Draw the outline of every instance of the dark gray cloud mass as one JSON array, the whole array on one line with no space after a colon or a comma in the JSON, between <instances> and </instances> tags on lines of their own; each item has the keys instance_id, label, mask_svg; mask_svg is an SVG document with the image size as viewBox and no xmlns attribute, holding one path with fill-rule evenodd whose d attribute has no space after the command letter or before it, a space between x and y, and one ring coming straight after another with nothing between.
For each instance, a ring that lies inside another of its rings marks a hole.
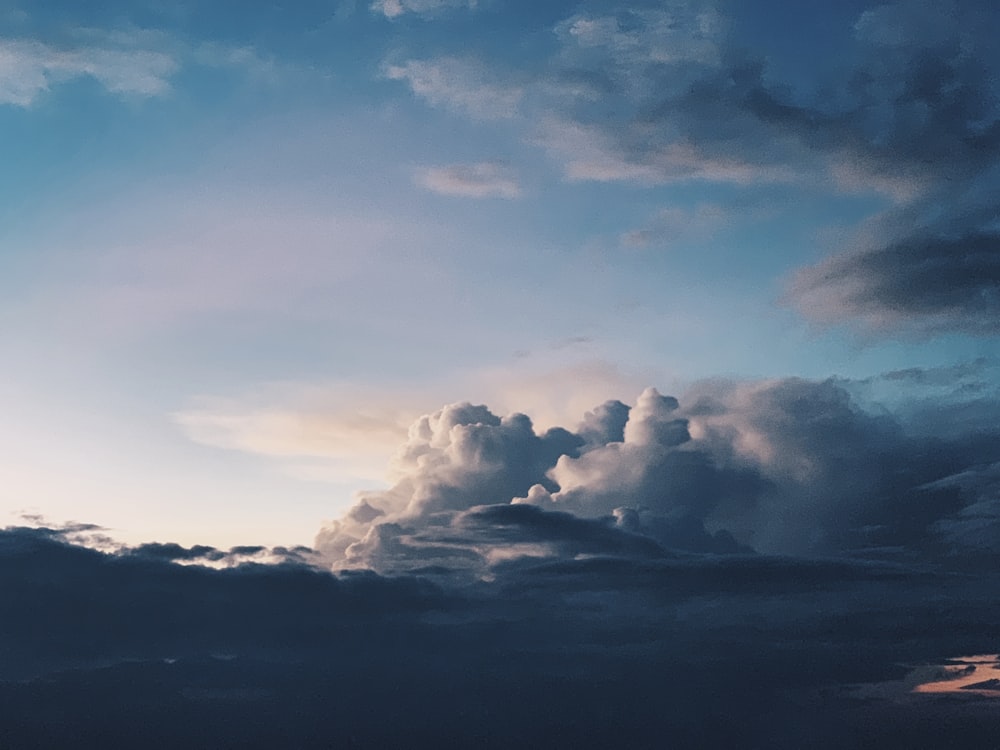
<instances>
[{"instance_id":1,"label":"dark gray cloud mass","mask_svg":"<svg viewBox=\"0 0 1000 750\"><path fill-rule=\"evenodd\" d=\"M998 188L987 198L994 202L972 215L958 213L954 205L962 203L962 197L940 190L885 225L899 225L899 229L880 228L855 249L831 257L798 273L790 287L790 298L816 320L831 322L855 319L874 332L903 329L923 334L956 331L981 336L1000 335L1000 233L998 229ZM914 216L919 212L934 217L932 221L921 221Z\"/></svg>"},{"instance_id":2,"label":"dark gray cloud mass","mask_svg":"<svg viewBox=\"0 0 1000 750\"><path fill-rule=\"evenodd\" d=\"M1000 56L994 39L1000 16L993 3L909 0L872 6L849 21L846 14L831 13L826 20L845 27L826 30L841 40L828 59L808 62L808 73L801 76L740 27L741 15L757 7L693 0L576 12L555 28L560 44L547 94L552 97L539 140L563 165L570 180L627 181L654 184L694 179L746 186L780 183L882 194L890 207L852 242L842 242L831 257L794 275L787 299L810 318L825 323L850 323L874 333L958 331L990 337L1000 332L1000 225Z\"/></svg>"},{"instance_id":3,"label":"dark gray cloud mass","mask_svg":"<svg viewBox=\"0 0 1000 750\"><path fill-rule=\"evenodd\" d=\"M974 576L908 564L736 554L672 556L648 544L632 549L592 526L574 530L572 517L521 506L476 521L491 529L505 529L514 517L546 539L596 536L602 555L544 560L521 558L494 564L490 581L449 583L436 573L388 578L365 572L335 575L299 564L213 569L79 547L52 530L13 528L0 531L0 587L5 613L0 620L0 744L7 748L138 746L151 747L412 747L416 746L547 747L757 747L938 746L946 740L988 744L998 727L994 704L972 694L968 699L904 696L860 701L853 686L902 678L909 664L938 663L943 656L991 652L999 634L995 576L989 569Z\"/></svg>"}]
</instances>

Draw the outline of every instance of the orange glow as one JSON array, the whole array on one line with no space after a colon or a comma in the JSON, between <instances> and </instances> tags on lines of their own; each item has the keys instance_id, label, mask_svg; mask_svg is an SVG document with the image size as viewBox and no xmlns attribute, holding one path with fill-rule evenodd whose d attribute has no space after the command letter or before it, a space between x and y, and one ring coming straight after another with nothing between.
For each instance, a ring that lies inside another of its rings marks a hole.
<instances>
[{"instance_id":1,"label":"orange glow","mask_svg":"<svg viewBox=\"0 0 1000 750\"><path fill-rule=\"evenodd\" d=\"M973 694L996 697L1000 697L1000 655L990 654L958 658L951 661L942 667L945 678L922 683L914 686L913 693L952 693Z\"/></svg>"}]
</instances>

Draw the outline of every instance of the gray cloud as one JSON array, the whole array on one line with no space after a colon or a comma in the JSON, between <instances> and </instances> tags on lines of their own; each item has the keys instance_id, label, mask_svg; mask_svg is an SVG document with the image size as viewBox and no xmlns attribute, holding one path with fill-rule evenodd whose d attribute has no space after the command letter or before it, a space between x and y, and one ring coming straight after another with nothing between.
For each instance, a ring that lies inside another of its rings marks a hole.
<instances>
[{"instance_id":1,"label":"gray cloud","mask_svg":"<svg viewBox=\"0 0 1000 750\"><path fill-rule=\"evenodd\" d=\"M482 120L524 115L527 139L543 148L561 167L567 180L657 185L681 181L704 181L749 186L784 184L843 193L879 194L890 206L873 232L851 245L835 247L830 257L794 276L786 299L807 317L825 324L846 324L874 334L959 332L992 337L1000 331L1000 272L996 196L1000 133L1000 54L989 30L997 27L997 10L991 3L908 0L871 7L844 28L836 61L816 68L812 77L785 81L771 54L710 0L687 0L654 7L640 3L612 10L574 12L553 27L557 44L544 73L520 76L518 85L504 84L484 66L446 57L389 67L389 77L408 81L414 93L430 103ZM669 208L649 226L621 236L624 244L642 245L669 231L675 219Z\"/></svg>"},{"instance_id":2,"label":"gray cloud","mask_svg":"<svg viewBox=\"0 0 1000 750\"><path fill-rule=\"evenodd\" d=\"M916 566L857 560L824 560L750 555L662 555L646 538L611 536L596 523L521 505L469 509L459 527L496 537L520 528L510 538L560 539L569 544L563 557L498 561L488 582L430 582L418 575L387 578L363 571L336 576L295 564L213 570L150 557L104 553L69 543L56 529L0 529L0 591L6 607L0 627L0 738L7 747L94 745L165 747L237 745L248 748L349 746L361 737L383 746L427 745L499 748L513 745L595 747L660 747L799 747L988 745L996 730L995 703L889 693L885 685L905 678L913 664L941 664L948 658L989 653L995 644L997 611L994 567L959 576ZM583 538L606 550L604 556L573 555ZM878 699L859 699L861 682L880 692ZM927 680L941 671L924 669Z\"/></svg>"},{"instance_id":3,"label":"gray cloud","mask_svg":"<svg viewBox=\"0 0 1000 750\"><path fill-rule=\"evenodd\" d=\"M940 221L908 231L867 242L860 249L836 255L798 273L790 286L789 297L809 318L828 323L856 321L868 330L881 332L899 330L921 333L955 331L984 336L1000 335L1000 235L991 208L969 216L949 217L949 222ZM934 196L946 208L957 196L940 192ZM926 212L942 210L925 204Z\"/></svg>"}]
</instances>

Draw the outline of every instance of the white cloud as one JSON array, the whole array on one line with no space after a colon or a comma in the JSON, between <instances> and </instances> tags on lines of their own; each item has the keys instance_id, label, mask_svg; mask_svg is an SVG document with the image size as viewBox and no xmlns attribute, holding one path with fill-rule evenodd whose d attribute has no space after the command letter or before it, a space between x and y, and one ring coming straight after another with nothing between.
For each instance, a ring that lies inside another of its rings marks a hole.
<instances>
[{"instance_id":1,"label":"white cloud","mask_svg":"<svg viewBox=\"0 0 1000 750\"><path fill-rule=\"evenodd\" d=\"M557 368L514 371L509 367L486 369L440 378L431 386L400 385L364 386L349 382L291 383L263 384L240 395L200 397L171 417L189 439L204 445L252 454L272 461L286 474L311 481L385 480L390 459L406 440L409 426L452 393L461 392L473 400L487 400L505 411L528 407L539 430L572 421L607 395L632 393L640 378L626 376L611 366L600 362L584 362ZM574 382L574 388L566 389L565 383Z\"/></svg>"},{"instance_id":2,"label":"white cloud","mask_svg":"<svg viewBox=\"0 0 1000 750\"><path fill-rule=\"evenodd\" d=\"M370 7L375 12L383 14L387 18L393 19L408 13L412 13L420 15L431 15L454 8L464 8L475 9L478 4L477 0L375 0Z\"/></svg>"},{"instance_id":3,"label":"white cloud","mask_svg":"<svg viewBox=\"0 0 1000 750\"><path fill-rule=\"evenodd\" d=\"M550 117L543 121L536 143L563 164L566 179L572 182L630 182L648 185L656 185L687 180L699 180L746 185L791 181L794 177L794 171L781 165L762 165L744 161L735 156L710 156L693 144L679 139L675 143L667 140L652 150L640 148L631 153L622 143L630 138L642 142L643 136L641 132L627 133L632 126L625 125L614 135L607 129L560 118Z\"/></svg>"},{"instance_id":4,"label":"white cloud","mask_svg":"<svg viewBox=\"0 0 1000 750\"><path fill-rule=\"evenodd\" d=\"M495 120L515 117L524 91L519 87L502 83L491 76L483 65L471 60L448 57L432 60L411 60L399 65L386 65L385 76L390 79L404 81L409 85L413 93L434 106L443 107L475 119L486 120Z\"/></svg>"},{"instance_id":5,"label":"white cloud","mask_svg":"<svg viewBox=\"0 0 1000 750\"><path fill-rule=\"evenodd\" d=\"M94 78L111 93L148 97L163 95L170 89L169 79L179 65L172 55L160 51L144 49L117 48L113 46L84 46L66 49L59 49L36 41L24 40L0 39L0 103L24 107L30 107L39 96L50 89L51 85L87 76Z\"/></svg>"},{"instance_id":6,"label":"white cloud","mask_svg":"<svg viewBox=\"0 0 1000 750\"><path fill-rule=\"evenodd\" d=\"M622 65L642 65L688 61L711 65L719 63L719 43L725 25L719 13L705 4L680 2L665 10L634 10L620 16L597 16L577 15L558 25L556 31L566 46L580 50L601 50Z\"/></svg>"},{"instance_id":7,"label":"white cloud","mask_svg":"<svg viewBox=\"0 0 1000 750\"><path fill-rule=\"evenodd\" d=\"M549 118L543 122L537 143L564 164L566 178L571 182L584 181L606 182L631 181L642 183L657 183L663 181L663 175L655 165L630 160L612 143L610 138L598 128L563 119Z\"/></svg>"},{"instance_id":8,"label":"white cloud","mask_svg":"<svg viewBox=\"0 0 1000 750\"><path fill-rule=\"evenodd\" d=\"M512 199L519 197L521 190L518 180L509 168L494 162L480 162L469 164L457 164L440 167L430 167L422 169L417 176L417 182L431 191L445 195L475 198L489 198L494 197Z\"/></svg>"}]
</instances>

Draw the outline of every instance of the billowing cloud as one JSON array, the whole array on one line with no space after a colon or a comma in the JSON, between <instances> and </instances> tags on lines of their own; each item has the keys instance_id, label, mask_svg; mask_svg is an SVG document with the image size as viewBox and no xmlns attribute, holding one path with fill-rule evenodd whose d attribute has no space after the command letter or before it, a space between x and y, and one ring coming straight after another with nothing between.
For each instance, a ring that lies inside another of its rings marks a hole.
<instances>
[{"instance_id":1,"label":"billowing cloud","mask_svg":"<svg viewBox=\"0 0 1000 750\"><path fill-rule=\"evenodd\" d=\"M612 399L585 413L576 428L539 430L524 413L499 417L483 405L456 403L416 419L393 462L394 486L360 494L354 507L319 532L314 549L184 546L169 541L117 546L92 524L0 530L0 656L0 740L17 747L40 735L59 745L95 733L119 745L142 744L152 731L170 745L211 743L222 736L253 748L291 741L306 748L348 743L358 735L391 745L425 736L445 745L467 745L487 731L497 746L562 740L654 746L668 735L684 746L746 744L780 748L814 746L817 725L830 749L869 739L875 744L954 740L955 697L911 692L910 667L990 651L996 636L996 563L1000 550L998 401L990 391L964 388L989 375L989 360L946 368L897 370L869 382L781 380L695 383L679 399L645 388L631 405ZM870 403L882 383L902 388L947 390L951 412L916 420ZM993 735L995 704L962 705L962 732L974 745ZM994 418L962 423L963 398ZM94 726L113 707L131 718L110 728ZM713 720L721 700L740 729Z\"/></svg>"},{"instance_id":2,"label":"billowing cloud","mask_svg":"<svg viewBox=\"0 0 1000 750\"><path fill-rule=\"evenodd\" d=\"M429 567L485 571L500 560L606 554L613 548L626 556L669 555L671 551L734 552L748 549L777 554L837 554L894 549L936 554L954 550L952 531L993 514L977 492L957 493L950 478L990 461L1000 446L1000 433L975 429L947 433L909 430L888 412L866 411L837 382L788 379L753 383L706 382L691 388L682 402L647 388L632 407L612 400L590 413L574 431L554 427L539 435L523 413L500 418L484 406L454 404L416 421L393 466L396 483L386 491L360 493L356 507L321 530L315 546L336 567L370 567L386 572ZM523 505L536 507L533 511L512 509Z\"/></svg>"},{"instance_id":3,"label":"billowing cloud","mask_svg":"<svg viewBox=\"0 0 1000 750\"><path fill-rule=\"evenodd\" d=\"M490 73L485 65L474 60L451 57L443 57L430 60L411 60L399 65L386 65L385 76L392 80L405 81L415 95L435 106L441 106L472 118L483 120L495 120L515 117L523 92L521 87L505 83Z\"/></svg>"},{"instance_id":4,"label":"billowing cloud","mask_svg":"<svg viewBox=\"0 0 1000 750\"><path fill-rule=\"evenodd\" d=\"M420 170L417 176L417 182L433 192L452 196L476 198L489 198L494 197L512 199L519 197L521 193L520 184L511 170L503 165L495 162L478 162L469 164L458 164L441 167L430 167Z\"/></svg>"},{"instance_id":5,"label":"billowing cloud","mask_svg":"<svg viewBox=\"0 0 1000 750\"><path fill-rule=\"evenodd\" d=\"M412 383L358 384L344 381L286 382L262 384L236 395L196 397L170 417L188 439L207 446L252 454L272 460L283 472L300 479L339 482L354 478L383 484L392 457L406 440L409 426L426 411L447 398L449 392L473 394L509 411L519 407L532 413L534 426L543 430L573 420L591 404L609 395L633 393L641 376L627 375L605 362L584 361L545 370L534 362L524 367L481 368L420 385ZM587 345L588 337L573 337L550 344L559 354L569 347ZM576 385L570 392L563 386L568 379Z\"/></svg>"}]
</instances>

